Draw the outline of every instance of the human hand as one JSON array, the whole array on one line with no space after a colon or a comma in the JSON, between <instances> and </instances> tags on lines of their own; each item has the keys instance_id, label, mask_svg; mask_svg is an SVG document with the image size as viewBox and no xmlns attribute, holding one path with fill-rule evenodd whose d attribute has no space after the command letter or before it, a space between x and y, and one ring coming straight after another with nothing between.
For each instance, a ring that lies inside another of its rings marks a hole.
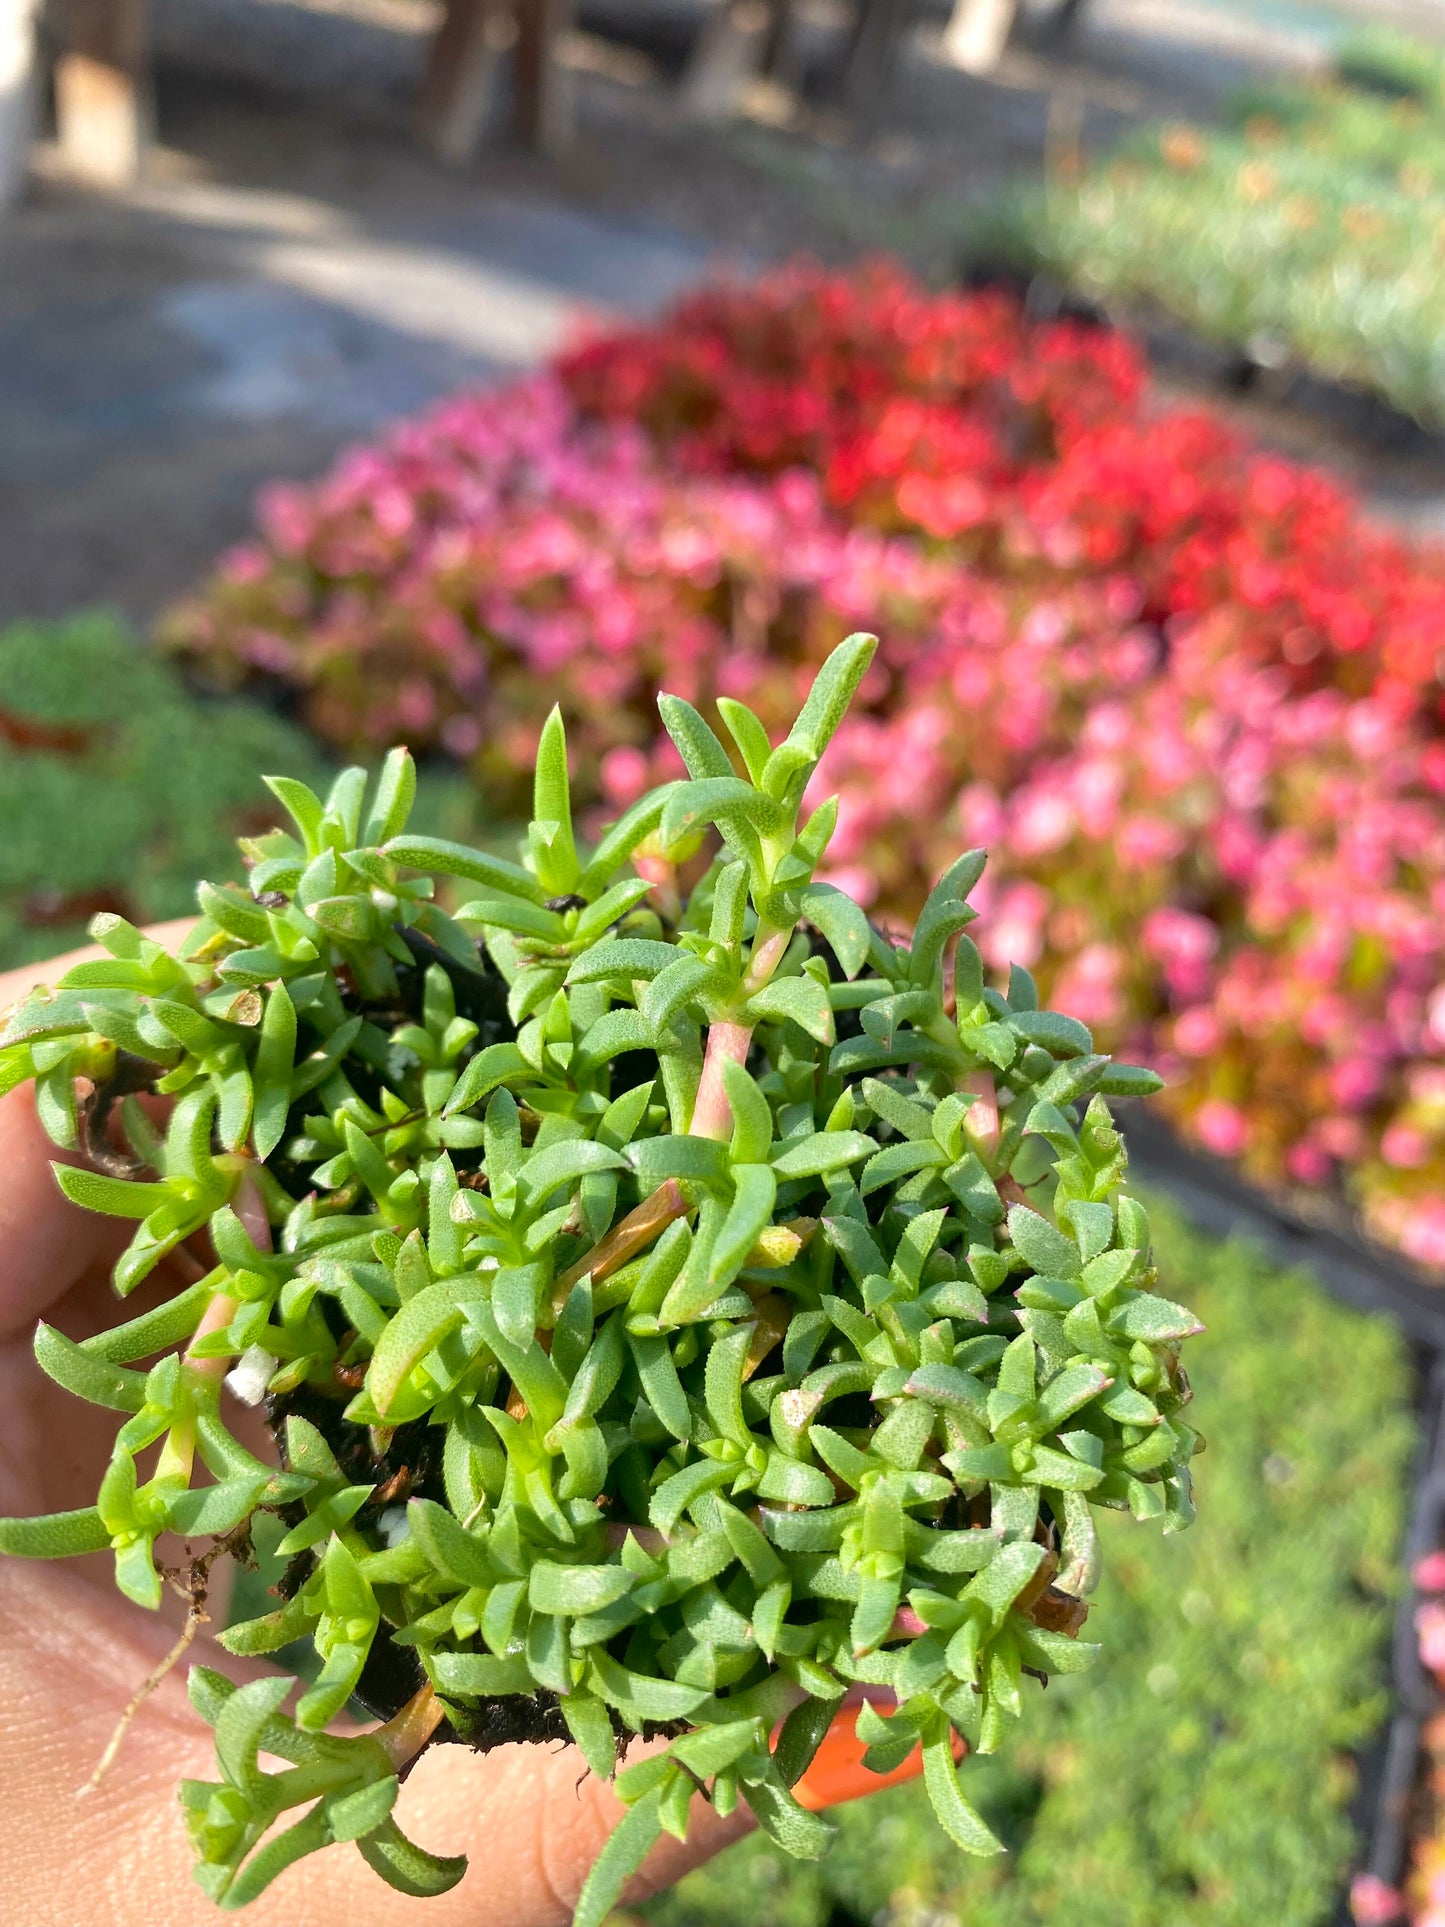
<instances>
[{"instance_id":1,"label":"human hand","mask_svg":"<svg viewBox=\"0 0 1445 1927\"><path fill-rule=\"evenodd\" d=\"M101 1785L82 1794L132 1695L174 1645L179 1621L137 1609L113 1590L108 1554L60 1563L0 1559L0 1741L6 1772L6 1913L30 1927L68 1927L85 1920L188 1927L210 1907L191 1878L191 1851L175 1790L180 1775L211 1777L211 1736L188 1704L180 1665L145 1699ZM508 1746L482 1756L451 1744L425 1752L402 1790L396 1816L406 1832L427 1848L471 1856L469 1877L440 1899L412 1900L381 1884L355 1853L328 1852L283 1875L248 1912L255 1927L328 1927L347 1918L375 1927L551 1927L565 1923L601 1843L625 1811L609 1786L588 1775L572 1747ZM131 1227L82 1211L61 1196L49 1167L57 1154L37 1123L28 1086L0 1101L0 1514L29 1515L91 1504L113 1441L116 1417L61 1393L36 1366L30 1343L41 1316L76 1340L115 1321L109 1270ZM699 1799L685 1845L665 1836L645 1866L636 1895L668 1885L749 1827L746 1807L724 1821ZM78 959L68 957L0 976L0 1011ZM147 1280L131 1310L177 1289L199 1273L181 1255ZM209 1660L203 1633L187 1657ZM239 1662L217 1654L233 1678ZM190 926L155 932L164 939Z\"/></svg>"}]
</instances>

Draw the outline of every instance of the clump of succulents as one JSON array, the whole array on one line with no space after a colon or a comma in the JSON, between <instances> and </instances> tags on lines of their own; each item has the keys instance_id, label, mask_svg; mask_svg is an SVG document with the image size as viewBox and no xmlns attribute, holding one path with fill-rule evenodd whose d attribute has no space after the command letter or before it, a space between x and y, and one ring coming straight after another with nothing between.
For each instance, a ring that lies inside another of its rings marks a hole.
<instances>
[{"instance_id":1,"label":"clump of succulents","mask_svg":"<svg viewBox=\"0 0 1445 1927\"><path fill-rule=\"evenodd\" d=\"M1104 1100L1158 1081L1096 1053L1082 1024L1040 1008L1026 970L991 988L965 928L984 853L960 856L903 940L818 876L836 813L831 801L803 814L803 793L873 654L872 638L853 637L828 659L787 739L775 747L748 708L720 701L731 750L687 702L660 699L688 776L641 799L588 850L575 841L561 719L546 724L522 862L405 832L415 774L395 750L373 790L351 769L323 801L296 781L270 781L296 827L246 844L250 888L200 886L201 919L176 956L115 916L94 925L108 958L81 964L16 1010L0 1042L0 1092L32 1079L46 1130L91 1158L55 1168L72 1200L140 1223L114 1275L123 1297L180 1244L205 1238L206 1276L138 1318L78 1343L41 1324L37 1359L69 1391L126 1414L94 1507L0 1526L0 1550L42 1558L113 1548L121 1592L156 1606L159 1536L211 1537L243 1555L258 1511L279 1513L288 1565L275 1610L221 1635L236 1655L310 1642L321 1665L288 1714L284 1674L239 1686L200 1666L191 1699L216 1732L219 1780L181 1788L205 1891L239 1907L305 1852L346 1840L404 1893L443 1892L465 1867L410 1843L391 1817L400 1774L428 1743L570 1738L630 1809L591 1873L576 1918L596 1927L662 1830L681 1836L699 1791L722 1813L743 1801L790 1853L822 1855L832 1829L792 1795L853 1684L892 1691L858 1715L868 1766L888 1772L920 1747L933 1809L962 1849L999 1850L962 1791L953 1738L990 1752L1022 1711L1025 1678L1083 1669L1097 1649L1078 1640L1097 1572L1096 1505L1181 1527L1191 1516L1181 1343L1199 1324L1155 1292L1145 1211L1121 1189L1126 1155ZM228 1429L223 1389L264 1404L280 1466L262 1463ZM385 1721L361 1736L326 1730L354 1699ZM433 899L438 875L463 898L449 915ZM633 1735L667 1743L623 1765Z\"/></svg>"}]
</instances>

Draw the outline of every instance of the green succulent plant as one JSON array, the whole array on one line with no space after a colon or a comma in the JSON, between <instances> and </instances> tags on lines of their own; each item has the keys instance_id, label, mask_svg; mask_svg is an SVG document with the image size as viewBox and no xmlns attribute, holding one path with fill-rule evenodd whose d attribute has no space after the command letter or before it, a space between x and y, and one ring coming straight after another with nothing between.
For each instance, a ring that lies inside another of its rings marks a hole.
<instances>
[{"instance_id":1,"label":"green succulent plant","mask_svg":"<svg viewBox=\"0 0 1445 1927\"><path fill-rule=\"evenodd\" d=\"M50 1137L91 1156L55 1170L69 1198L139 1224L114 1276L123 1297L178 1246L204 1232L209 1272L150 1311L78 1344L41 1324L36 1358L64 1388L126 1415L94 1507L0 1525L0 1551L41 1558L113 1548L119 1589L147 1607L161 1598L156 1540L169 1532L243 1553L257 1511L279 1513L288 1565L276 1609L221 1635L236 1655L311 1643L320 1668L287 1715L284 1674L240 1686L197 1666L190 1695L215 1730L219 1780L181 1787L205 1891L239 1907L305 1852L350 1840L382 1878L411 1895L448 1889L465 1865L418 1849L392 1819L400 1772L428 1743L570 1738L629 1806L582 1892L576 1920L597 1927L662 1829L683 1836L698 1791L725 1813L741 1800L792 1854L821 1856L833 1830L792 1795L851 1684L892 1689L896 1710L859 1713L868 1766L887 1772L920 1746L933 1809L962 1849L999 1850L961 1786L952 1736L989 1753L1023 1710L1024 1677L1082 1670L1097 1650L1077 1638L1097 1574L1096 1505L1181 1527L1191 1516L1181 1341L1201 1327L1155 1290L1146 1213L1122 1188L1126 1157L1105 1097L1147 1093L1158 1080L1095 1053L1081 1023L1040 1009L1027 971L992 989L965 929L985 854L969 851L939 880L907 941L880 932L847 894L819 878L836 805L803 812L803 794L872 656L872 638L854 636L831 655L783 744L738 703L719 704L732 752L687 702L660 699L688 776L643 798L587 850L574 837L561 719L544 729L522 862L405 831L416 778L406 751L393 751L374 789L350 769L324 801L299 782L269 780L296 827L243 844L250 888L200 886L201 919L175 956L116 916L93 926L106 952L23 1003L0 1038L0 1092L31 1080ZM228 1430L223 1387L265 1407L280 1467L256 1459ZM354 1698L384 1722L360 1737L325 1730ZM433 898L438 875L477 892L448 915ZM635 1734L666 1736L663 1749L621 1765Z\"/></svg>"}]
</instances>

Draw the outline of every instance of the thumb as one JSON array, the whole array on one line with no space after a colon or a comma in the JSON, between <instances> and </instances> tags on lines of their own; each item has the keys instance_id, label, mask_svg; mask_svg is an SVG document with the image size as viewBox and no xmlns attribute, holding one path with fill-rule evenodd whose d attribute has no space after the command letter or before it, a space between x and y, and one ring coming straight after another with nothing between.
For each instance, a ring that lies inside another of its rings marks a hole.
<instances>
[{"instance_id":1,"label":"thumb","mask_svg":"<svg viewBox=\"0 0 1445 1927\"><path fill-rule=\"evenodd\" d=\"M0 1562L0 1747L25 1769L7 1778L7 1892L27 1927L73 1927L76 1920L145 1918L151 1927L190 1927L209 1910L193 1880L191 1849L175 1789L181 1777L214 1778L211 1734L187 1703L181 1668L167 1676L136 1717L104 1782L79 1797L131 1696L170 1642L172 1631L123 1601L110 1601L67 1569ZM625 1810L610 1786L591 1777L574 1747L555 1745L505 1746L483 1755L452 1744L427 1750L402 1788L395 1815L405 1832L431 1851L468 1854L470 1869L458 1887L437 1899L410 1899L383 1885L353 1850L334 1846L288 1870L246 1912L253 1927L331 1927L348 1918L375 1927L565 1927L592 1863ZM746 1809L724 1821L699 1797L686 1844L664 1837L632 1890L637 1898L669 1884L749 1829Z\"/></svg>"},{"instance_id":2,"label":"thumb","mask_svg":"<svg viewBox=\"0 0 1445 1927\"><path fill-rule=\"evenodd\" d=\"M77 1160L59 1150L45 1134L36 1115L33 1090L23 1086L0 1099L0 1168L4 1173L0 1204L0 1335L25 1332L95 1264L112 1262L125 1246L133 1228L71 1204L57 1189L51 1164ZM75 963L106 954L94 944L48 961L0 973L0 1028L13 1008L39 986L52 985ZM146 933L165 943L175 943L193 925L193 919L153 927Z\"/></svg>"}]
</instances>

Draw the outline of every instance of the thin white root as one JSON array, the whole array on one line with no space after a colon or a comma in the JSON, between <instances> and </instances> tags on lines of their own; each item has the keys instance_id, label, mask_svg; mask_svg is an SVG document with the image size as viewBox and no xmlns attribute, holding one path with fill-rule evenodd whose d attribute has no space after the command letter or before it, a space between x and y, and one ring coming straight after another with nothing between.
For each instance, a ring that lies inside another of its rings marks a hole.
<instances>
[{"instance_id":1,"label":"thin white root","mask_svg":"<svg viewBox=\"0 0 1445 1927\"><path fill-rule=\"evenodd\" d=\"M210 1618L201 1606L193 1603L180 1636L167 1654L136 1691L122 1713L94 1771L86 1782L77 1789L77 1797L84 1797L99 1787L115 1760L131 1723L146 1701L188 1651L202 1625Z\"/></svg>"}]
</instances>

